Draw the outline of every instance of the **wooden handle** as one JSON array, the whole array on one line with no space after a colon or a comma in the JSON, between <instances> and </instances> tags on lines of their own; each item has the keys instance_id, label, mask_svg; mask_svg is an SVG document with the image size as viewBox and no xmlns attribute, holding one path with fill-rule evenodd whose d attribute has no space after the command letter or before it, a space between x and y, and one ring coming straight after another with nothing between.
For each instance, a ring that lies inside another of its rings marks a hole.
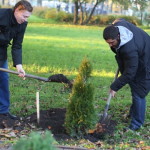
<instances>
[{"instance_id":1,"label":"wooden handle","mask_svg":"<svg viewBox=\"0 0 150 150\"><path fill-rule=\"evenodd\" d=\"M106 105L104 110L104 114L106 114L109 108L110 103L112 96L111 92L110 94L109 92L109 96L108 96ZM119 74L119 69L117 69L114 79L114 82L116 80Z\"/></svg>"},{"instance_id":2,"label":"wooden handle","mask_svg":"<svg viewBox=\"0 0 150 150\"><path fill-rule=\"evenodd\" d=\"M48 78L47 78L36 76L29 74L25 74L25 77L33 78L39 80L47 82L49 81ZM2 71L14 74L19 75L19 73L15 71L7 69L1 68L0 67L0 71Z\"/></svg>"}]
</instances>

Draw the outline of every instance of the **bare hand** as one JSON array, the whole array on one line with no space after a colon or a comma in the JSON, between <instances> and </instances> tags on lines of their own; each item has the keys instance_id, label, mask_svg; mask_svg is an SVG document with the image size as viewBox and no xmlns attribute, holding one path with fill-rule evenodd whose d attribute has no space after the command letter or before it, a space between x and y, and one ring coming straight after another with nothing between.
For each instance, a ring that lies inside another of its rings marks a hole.
<instances>
[{"instance_id":1,"label":"bare hand","mask_svg":"<svg viewBox=\"0 0 150 150\"><path fill-rule=\"evenodd\" d=\"M116 92L111 89L110 88L110 92L113 98L114 97L115 97Z\"/></svg>"},{"instance_id":2,"label":"bare hand","mask_svg":"<svg viewBox=\"0 0 150 150\"><path fill-rule=\"evenodd\" d=\"M16 68L19 74L18 76L21 77L23 77L24 79L25 73L24 69L23 69L21 64L17 64L19 65L16 65Z\"/></svg>"}]
</instances>

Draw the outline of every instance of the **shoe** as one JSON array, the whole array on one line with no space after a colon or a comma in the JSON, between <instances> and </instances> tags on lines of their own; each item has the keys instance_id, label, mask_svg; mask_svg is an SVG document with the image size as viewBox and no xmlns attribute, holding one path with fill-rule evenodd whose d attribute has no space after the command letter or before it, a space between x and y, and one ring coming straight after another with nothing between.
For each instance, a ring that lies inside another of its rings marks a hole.
<instances>
[{"instance_id":1,"label":"shoe","mask_svg":"<svg viewBox=\"0 0 150 150\"><path fill-rule=\"evenodd\" d=\"M128 126L130 127L123 128L123 132L134 131L136 131L140 129L138 128L133 128L132 126Z\"/></svg>"},{"instance_id":2,"label":"shoe","mask_svg":"<svg viewBox=\"0 0 150 150\"><path fill-rule=\"evenodd\" d=\"M134 127L131 125L130 124L129 128L134 131L136 131L140 129L140 127Z\"/></svg>"},{"instance_id":3,"label":"shoe","mask_svg":"<svg viewBox=\"0 0 150 150\"><path fill-rule=\"evenodd\" d=\"M0 115L2 115L2 116L15 120L19 120L19 117L16 116L11 114L12 113L8 112Z\"/></svg>"}]
</instances>

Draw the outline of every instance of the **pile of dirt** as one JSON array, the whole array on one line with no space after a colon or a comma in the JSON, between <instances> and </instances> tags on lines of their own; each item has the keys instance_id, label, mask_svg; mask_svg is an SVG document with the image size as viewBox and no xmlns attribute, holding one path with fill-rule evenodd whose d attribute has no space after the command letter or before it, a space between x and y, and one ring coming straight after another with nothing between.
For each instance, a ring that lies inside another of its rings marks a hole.
<instances>
[{"instance_id":1,"label":"pile of dirt","mask_svg":"<svg viewBox=\"0 0 150 150\"><path fill-rule=\"evenodd\" d=\"M26 128L31 129L36 128L40 128L43 130L50 130L53 134L56 140L60 140L71 139L71 138L66 132L64 125L66 109L62 108L52 108L48 110L41 110L40 113L40 121L38 125L37 122L37 114L35 113L31 114L31 115L24 118L22 118L19 120L14 120L1 116L0 117L0 129L11 128L20 132ZM113 134L116 125L115 121L111 120L110 119L109 125L106 126L106 125L97 124L97 128L91 132L86 136L85 135L85 139L87 139L92 142L95 142L101 139L104 139L106 134Z\"/></svg>"}]
</instances>

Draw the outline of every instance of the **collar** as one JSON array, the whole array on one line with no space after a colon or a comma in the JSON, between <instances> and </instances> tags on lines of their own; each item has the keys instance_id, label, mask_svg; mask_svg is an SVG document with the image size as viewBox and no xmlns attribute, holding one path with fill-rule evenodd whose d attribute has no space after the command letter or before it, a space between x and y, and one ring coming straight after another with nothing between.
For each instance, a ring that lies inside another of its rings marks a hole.
<instances>
[{"instance_id":1,"label":"collar","mask_svg":"<svg viewBox=\"0 0 150 150\"><path fill-rule=\"evenodd\" d=\"M14 24L12 25L17 24L18 24L16 19L14 15L14 10L11 9L11 24Z\"/></svg>"}]
</instances>

